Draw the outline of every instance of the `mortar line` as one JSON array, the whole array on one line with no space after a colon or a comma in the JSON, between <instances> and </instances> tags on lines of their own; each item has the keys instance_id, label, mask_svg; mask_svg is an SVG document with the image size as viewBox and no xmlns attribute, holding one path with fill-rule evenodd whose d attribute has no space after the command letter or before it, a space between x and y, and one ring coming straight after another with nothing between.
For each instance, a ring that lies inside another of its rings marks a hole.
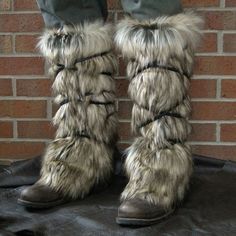
<instances>
[{"instance_id":1,"label":"mortar line","mask_svg":"<svg viewBox=\"0 0 236 236\"><path fill-rule=\"evenodd\" d=\"M217 79L216 83L217 87L216 90L216 97L217 99L221 99L222 101L221 95L221 91L222 87L221 89L221 82L222 84L221 79Z\"/></svg>"},{"instance_id":2,"label":"mortar line","mask_svg":"<svg viewBox=\"0 0 236 236\"><path fill-rule=\"evenodd\" d=\"M225 8L225 0L220 0L220 6L221 8Z\"/></svg>"},{"instance_id":3,"label":"mortar line","mask_svg":"<svg viewBox=\"0 0 236 236\"><path fill-rule=\"evenodd\" d=\"M220 143L220 139L221 135L220 125L218 121L216 124L216 141Z\"/></svg>"},{"instance_id":4,"label":"mortar line","mask_svg":"<svg viewBox=\"0 0 236 236\"><path fill-rule=\"evenodd\" d=\"M13 138L16 139L18 138L18 128L17 121L15 118L13 121Z\"/></svg>"},{"instance_id":5,"label":"mortar line","mask_svg":"<svg viewBox=\"0 0 236 236\"><path fill-rule=\"evenodd\" d=\"M218 46L217 44L218 53L222 55L223 56L226 54L227 54L226 56L229 54L230 55L234 54L232 53L224 53L223 46L224 42L223 41L223 31L219 31L217 34L217 42Z\"/></svg>"},{"instance_id":6,"label":"mortar line","mask_svg":"<svg viewBox=\"0 0 236 236\"><path fill-rule=\"evenodd\" d=\"M11 95L10 98L16 99L17 95L16 86L16 79L15 78L11 78L12 82L12 86L13 98ZM0 97L0 101L2 98L5 99L3 98L5 97ZM6 97L8 97L7 95Z\"/></svg>"}]
</instances>

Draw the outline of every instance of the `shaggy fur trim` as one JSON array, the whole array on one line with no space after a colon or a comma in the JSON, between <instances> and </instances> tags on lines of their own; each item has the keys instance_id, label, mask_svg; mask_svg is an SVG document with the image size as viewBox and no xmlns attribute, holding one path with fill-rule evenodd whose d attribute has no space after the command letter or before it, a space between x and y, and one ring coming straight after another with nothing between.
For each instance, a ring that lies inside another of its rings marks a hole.
<instances>
[{"instance_id":1,"label":"shaggy fur trim","mask_svg":"<svg viewBox=\"0 0 236 236\"><path fill-rule=\"evenodd\" d=\"M186 91L189 86L189 81L186 77L182 77L178 74L174 72L167 71L155 69L149 71L141 73L137 76L131 80L128 92L132 100L138 102L139 106L143 107L147 107L147 108L155 113L160 112L171 109L178 103L180 103L186 95Z\"/></svg>"},{"instance_id":2,"label":"shaggy fur trim","mask_svg":"<svg viewBox=\"0 0 236 236\"><path fill-rule=\"evenodd\" d=\"M82 198L87 195L93 186L103 183L108 182L112 173L112 161L113 149L101 143L86 138L78 139L67 137L69 138L57 139L48 146L42 168L41 173L42 175L39 181L40 184L47 185L60 192L64 195L74 199L79 197Z\"/></svg>"},{"instance_id":3,"label":"shaggy fur trim","mask_svg":"<svg viewBox=\"0 0 236 236\"><path fill-rule=\"evenodd\" d=\"M72 63L74 63L74 58L82 58L86 57L106 51L112 48L112 37L111 39L112 30L111 25L107 24L104 25L102 21L98 21L93 23L86 22L83 24L71 26L65 25L61 30L55 29L46 29L39 42L38 46L45 57L51 62L56 61L56 62L62 58L66 58L65 65L68 66Z\"/></svg>"},{"instance_id":4,"label":"shaggy fur trim","mask_svg":"<svg viewBox=\"0 0 236 236\"><path fill-rule=\"evenodd\" d=\"M185 58L187 53L189 61L186 66L187 68L183 67L183 69L192 70L193 52L197 47L200 35L199 30L202 24L202 18L191 12L183 13L171 16L164 16L149 20L143 21L136 20L129 18L122 20L118 25L115 37L115 41L118 47L128 58L134 58L140 62L142 67L147 62L155 60L169 65L173 63L177 66L180 62L175 58Z\"/></svg>"},{"instance_id":5,"label":"shaggy fur trim","mask_svg":"<svg viewBox=\"0 0 236 236\"><path fill-rule=\"evenodd\" d=\"M56 140L49 145L45 154L39 183L48 185L57 191L59 191L64 195L72 198L83 197L90 191L95 184L108 180L112 172L112 161L113 151L117 138L117 116L115 100L115 83L113 76L117 69L117 63L112 51L112 36L111 27L100 22L97 22L74 26L64 26L61 30L51 29L46 30L39 42L39 48L50 64L50 72L54 79L52 87L55 96L55 101L60 107L54 117L53 122L58 128L56 134Z\"/></svg>"},{"instance_id":6,"label":"shaggy fur trim","mask_svg":"<svg viewBox=\"0 0 236 236\"><path fill-rule=\"evenodd\" d=\"M156 113L147 109L141 107L140 105L134 104L132 111L132 119L131 123L132 129L136 134L140 131L140 127L145 121L150 120L154 120L155 115L159 115L161 111ZM173 121L173 125L174 125L174 121L178 119L180 123L181 122L187 122L189 121L185 118L189 117L191 110L190 101L189 97L186 97L185 99L174 108L170 111L178 114L182 117L182 119L169 116L164 116L156 121L157 122L153 122L148 125L143 127L142 129L144 129L150 126L151 125L155 125L155 123L162 122L162 121L167 119L171 121ZM165 128L165 126L162 127Z\"/></svg>"},{"instance_id":7,"label":"shaggy fur trim","mask_svg":"<svg viewBox=\"0 0 236 236\"><path fill-rule=\"evenodd\" d=\"M121 196L122 200L129 199L137 197L148 201L153 204L160 205L166 208L171 207L178 200L182 200L192 172L192 162L190 149L188 145L184 144L178 144L170 145L160 149L156 144L156 142L148 138L137 138L133 144L128 150L128 154L125 165L126 170L130 179L126 187Z\"/></svg>"},{"instance_id":8,"label":"shaggy fur trim","mask_svg":"<svg viewBox=\"0 0 236 236\"><path fill-rule=\"evenodd\" d=\"M185 190L188 186L189 180L192 170L191 152L189 146L185 143L190 132L191 128L188 120L191 111L190 102L187 92L189 85L189 80L192 73L194 58L194 52L201 34L199 28L202 22L201 18L190 12L187 12L172 16L164 16L151 20L141 21L128 18L121 21L118 25L115 37L115 41L122 54L130 60L127 66L127 73L130 79L129 94L134 103L132 114L132 130L140 135L127 151L127 158L125 164L125 168L129 178L129 182L121 196L122 200L134 198L138 198L145 199L151 203L161 205L168 209L175 203L183 199ZM169 70L164 68L152 66L155 62L160 65L167 66L178 71ZM165 115L157 119L155 117L166 112L173 115Z\"/></svg>"}]
</instances>

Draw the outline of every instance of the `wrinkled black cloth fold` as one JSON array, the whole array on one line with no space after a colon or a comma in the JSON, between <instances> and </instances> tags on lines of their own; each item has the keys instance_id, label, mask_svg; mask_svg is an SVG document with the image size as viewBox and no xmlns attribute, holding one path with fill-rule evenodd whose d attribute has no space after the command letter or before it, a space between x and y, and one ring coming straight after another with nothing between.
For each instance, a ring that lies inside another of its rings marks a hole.
<instances>
[{"instance_id":1,"label":"wrinkled black cloth fold","mask_svg":"<svg viewBox=\"0 0 236 236\"><path fill-rule=\"evenodd\" d=\"M80 235L125 236L191 236L232 236L236 235L236 163L231 161L224 161L195 156L194 161L195 165L194 170L194 174L191 180L191 186L184 202L172 216L155 225L147 227L135 227L131 228L118 226L115 221L119 204L119 196L128 180L120 172L122 160L117 158L116 165L116 176L110 187L103 192L91 195L82 200L78 200L52 209L38 211L34 210L27 210L16 203L21 190L25 187L11 188L0 188L0 235L38 235L51 236Z\"/></svg>"},{"instance_id":2,"label":"wrinkled black cloth fold","mask_svg":"<svg viewBox=\"0 0 236 236\"><path fill-rule=\"evenodd\" d=\"M25 185L29 185L34 183L38 180L41 167L41 158L42 157L38 156L34 158L29 160L27 160L14 162L9 166L0 166L0 187L15 187Z\"/></svg>"}]
</instances>

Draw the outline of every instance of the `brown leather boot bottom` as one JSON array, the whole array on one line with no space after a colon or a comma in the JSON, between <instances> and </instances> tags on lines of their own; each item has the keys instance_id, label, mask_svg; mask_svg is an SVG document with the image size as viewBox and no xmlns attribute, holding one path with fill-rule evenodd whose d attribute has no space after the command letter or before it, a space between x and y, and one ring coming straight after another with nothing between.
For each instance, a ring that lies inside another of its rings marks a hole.
<instances>
[{"instance_id":1,"label":"brown leather boot bottom","mask_svg":"<svg viewBox=\"0 0 236 236\"><path fill-rule=\"evenodd\" d=\"M144 200L136 198L128 200L127 200L122 203L118 210L118 217L116 218L116 222L121 225L128 225L132 226L133 225L140 226L149 225L157 223L171 214L174 210L174 208L167 210L160 206L151 204Z\"/></svg>"},{"instance_id":2,"label":"brown leather boot bottom","mask_svg":"<svg viewBox=\"0 0 236 236\"><path fill-rule=\"evenodd\" d=\"M44 185L41 185L36 183L36 184L26 188L22 191L18 201L19 204L29 208L37 208L39 209L55 207L55 206L60 205L70 200L64 198L57 192L48 186Z\"/></svg>"}]
</instances>

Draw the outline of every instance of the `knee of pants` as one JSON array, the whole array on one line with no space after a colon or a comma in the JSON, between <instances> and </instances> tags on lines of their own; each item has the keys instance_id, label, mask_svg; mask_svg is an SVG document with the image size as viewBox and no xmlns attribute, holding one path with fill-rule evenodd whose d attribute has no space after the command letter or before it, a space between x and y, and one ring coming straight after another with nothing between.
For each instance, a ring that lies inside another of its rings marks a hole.
<instances>
[{"instance_id":1,"label":"knee of pants","mask_svg":"<svg viewBox=\"0 0 236 236\"><path fill-rule=\"evenodd\" d=\"M143 19L150 19L155 18L159 16L166 15L173 15L182 12L182 8L181 1L179 0L121 0L121 2L125 12L129 14L135 18L142 20Z\"/></svg>"},{"instance_id":2,"label":"knee of pants","mask_svg":"<svg viewBox=\"0 0 236 236\"><path fill-rule=\"evenodd\" d=\"M36 0L39 8L42 14L46 27L50 28L53 27L59 28L66 24L80 24L86 21L94 21L99 19L105 21L108 15L107 8L107 4L106 0L52 0L48 1L42 0Z\"/></svg>"}]
</instances>

